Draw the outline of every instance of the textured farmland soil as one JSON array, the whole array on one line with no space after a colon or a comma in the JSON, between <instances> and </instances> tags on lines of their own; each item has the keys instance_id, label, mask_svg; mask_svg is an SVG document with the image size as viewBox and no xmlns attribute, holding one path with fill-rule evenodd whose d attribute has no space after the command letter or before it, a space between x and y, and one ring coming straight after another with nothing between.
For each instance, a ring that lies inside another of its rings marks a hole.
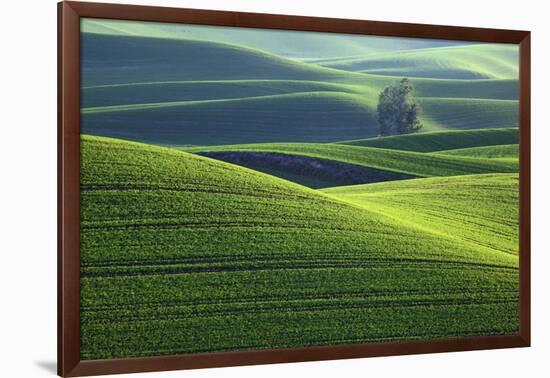
<instances>
[{"instance_id":1,"label":"textured farmland soil","mask_svg":"<svg viewBox=\"0 0 550 378\"><path fill-rule=\"evenodd\" d=\"M178 151L103 138L82 137L81 214L81 359L94 359L346 343L511 334L518 333L518 256L499 249L499 245L480 245L474 241L439 234L367 208L364 204L350 204L330 193L325 194L278 178L212 159ZM513 190L513 180L499 180L498 192ZM390 183L380 183L380 191L388 191ZM492 192L488 182L484 191Z\"/></svg>"},{"instance_id":2,"label":"textured farmland soil","mask_svg":"<svg viewBox=\"0 0 550 378\"><path fill-rule=\"evenodd\" d=\"M304 156L265 152L227 151L228 152L212 152L198 153L200 155L246 167L307 186L311 188L321 188L346 185L362 184L407 179L415 176L392 172L369 167L340 162L332 160L315 158Z\"/></svg>"}]
</instances>

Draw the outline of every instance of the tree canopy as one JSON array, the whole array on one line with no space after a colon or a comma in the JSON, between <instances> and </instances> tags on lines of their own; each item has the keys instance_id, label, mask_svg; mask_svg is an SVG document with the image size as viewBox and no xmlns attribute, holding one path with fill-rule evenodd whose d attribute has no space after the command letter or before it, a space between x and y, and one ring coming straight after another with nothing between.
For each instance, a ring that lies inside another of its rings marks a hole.
<instances>
[{"instance_id":1,"label":"tree canopy","mask_svg":"<svg viewBox=\"0 0 550 378\"><path fill-rule=\"evenodd\" d=\"M414 100L413 95L414 88L411 82L407 78L403 78L398 84L388 86L380 93L377 110L380 129L380 135L385 136L389 135L413 133L418 131L423 127L418 118L421 110L419 104Z\"/></svg>"}]
</instances>

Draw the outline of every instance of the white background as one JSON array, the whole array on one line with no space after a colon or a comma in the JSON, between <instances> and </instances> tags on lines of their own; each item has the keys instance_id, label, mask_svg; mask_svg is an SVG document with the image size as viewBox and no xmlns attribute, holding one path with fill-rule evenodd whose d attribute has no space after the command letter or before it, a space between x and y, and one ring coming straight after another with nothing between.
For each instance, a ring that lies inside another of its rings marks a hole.
<instances>
[{"instance_id":1,"label":"white background","mask_svg":"<svg viewBox=\"0 0 550 378\"><path fill-rule=\"evenodd\" d=\"M1 37L0 132L0 215L1 289L0 377L52 377L55 373L56 347L56 0L13 1L2 3ZM126 0L138 4L303 15L518 29L532 30L533 162L533 218L533 265L533 327L532 348L320 362L143 374L135 375L141 377L186 377L193 378L214 377L265 378L285 376L346 377L381 376L432 377L490 377L549 376L550 348L550 267L549 263L550 231L545 222L550 209L548 173L550 133L549 56L550 30L545 1L467 0L453 1L395 0L198 0Z\"/></svg>"}]
</instances>

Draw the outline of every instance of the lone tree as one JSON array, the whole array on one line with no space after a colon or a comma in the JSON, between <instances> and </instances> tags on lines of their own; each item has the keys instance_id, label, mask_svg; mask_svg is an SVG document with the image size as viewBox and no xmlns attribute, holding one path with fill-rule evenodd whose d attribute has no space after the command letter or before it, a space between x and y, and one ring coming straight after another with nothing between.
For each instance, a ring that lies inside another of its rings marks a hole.
<instances>
[{"instance_id":1,"label":"lone tree","mask_svg":"<svg viewBox=\"0 0 550 378\"><path fill-rule=\"evenodd\" d=\"M385 88L380 94L377 108L378 116L378 120L380 127L380 135L384 136L398 134L414 133L421 129L422 125L418 119L419 114L421 110L419 104L414 101L412 94L414 89L408 78L404 78L396 85L391 85Z\"/></svg>"}]
</instances>

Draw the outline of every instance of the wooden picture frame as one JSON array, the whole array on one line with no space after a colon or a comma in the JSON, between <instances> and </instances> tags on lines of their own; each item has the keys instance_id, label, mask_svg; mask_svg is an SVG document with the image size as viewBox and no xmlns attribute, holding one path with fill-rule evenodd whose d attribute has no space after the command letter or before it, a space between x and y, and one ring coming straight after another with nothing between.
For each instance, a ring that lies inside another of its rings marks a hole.
<instances>
[{"instance_id":1,"label":"wooden picture frame","mask_svg":"<svg viewBox=\"0 0 550 378\"><path fill-rule=\"evenodd\" d=\"M530 32L522 31L367 21L203 10L75 2L60 2L58 6L58 246L58 375L63 376L78 376L261 364L337 359L519 347L530 346ZM188 354L165 356L81 361L80 355L80 50L80 19L84 17L258 28L438 39L519 44L520 52L519 72L520 162L520 229L519 233L520 313L519 334L508 336L487 336L453 339L335 345L284 349Z\"/></svg>"}]
</instances>

